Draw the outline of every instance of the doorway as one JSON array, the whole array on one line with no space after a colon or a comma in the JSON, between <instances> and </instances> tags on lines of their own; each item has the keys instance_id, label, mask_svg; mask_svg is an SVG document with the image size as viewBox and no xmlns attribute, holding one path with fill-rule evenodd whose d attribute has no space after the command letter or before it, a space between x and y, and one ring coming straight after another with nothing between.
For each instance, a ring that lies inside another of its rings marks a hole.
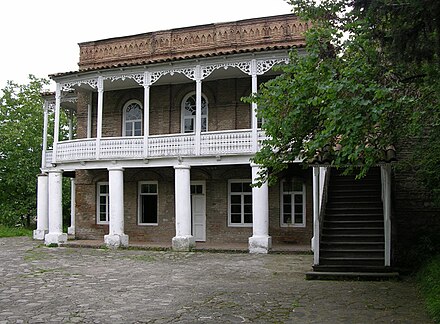
<instances>
[{"instance_id":1,"label":"doorway","mask_svg":"<svg viewBox=\"0 0 440 324\"><path fill-rule=\"evenodd\" d=\"M192 233L195 241L204 242L206 241L206 202L205 185L205 181L191 181L191 199Z\"/></svg>"}]
</instances>

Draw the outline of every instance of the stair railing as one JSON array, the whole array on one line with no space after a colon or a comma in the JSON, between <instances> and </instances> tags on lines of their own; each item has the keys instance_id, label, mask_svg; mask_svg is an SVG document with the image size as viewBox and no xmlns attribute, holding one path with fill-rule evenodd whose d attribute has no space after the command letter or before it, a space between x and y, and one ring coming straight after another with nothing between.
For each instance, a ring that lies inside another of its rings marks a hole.
<instances>
[{"instance_id":1,"label":"stair railing","mask_svg":"<svg viewBox=\"0 0 440 324\"><path fill-rule=\"evenodd\" d=\"M328 191L328 187L330 176L331 168L325 167L313 167L313 207L314 229L314 235L312 239L312 249L314 253L314 265L319 265L320 245L320 240L322 229L321 225L323 222L325 212L325 208L327 201Z\"/></svg>"},{"instance_id":2,"label":"stair railing","mask_svg":"<svg viewBox=\"0 0 440 324\"><path fill-rule=\"evenodd\" d=\"M391 164L382 164L381 167L381 178L382 200L383 204L384 226L385 253L385 262L384 266L391 266Z\"/></svg>"}]
</instances>

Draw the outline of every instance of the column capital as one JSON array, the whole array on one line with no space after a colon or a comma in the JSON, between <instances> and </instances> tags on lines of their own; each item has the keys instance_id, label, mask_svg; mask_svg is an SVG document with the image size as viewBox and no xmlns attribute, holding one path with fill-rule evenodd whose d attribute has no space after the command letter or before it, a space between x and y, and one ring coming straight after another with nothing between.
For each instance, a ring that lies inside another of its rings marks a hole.
<instances>
[{"instance_id":1,"label":"column capital","mask_svg":"<svg viewBox=\"0 0 440 324\"><path fill-rule=\"evenodd\" d=\"M174 169L191 169L191 166L187 165L176 165L175 164Z\"/></svg>"},{"instance_id":2,"label":"column capital","mask_svg":"<svg viewBox=\"0 0 440 324\"><path fill-rule=\"evenodd\" d=\"M63 172L63 170L59 169L49 169L48 171L47 169L47 174L51 174L58 173L62 174Z\"/></svg>"},{"instance_id":3,"label":"column capital","mask_svg":"<svg viewBox=\"0 0 440 324\"><path fill-rule=\"evenodd\" d=\"M112 167L108 167L107 170L110 171L125 171L125 169L123 167L119 166L116 166Z\"/></svg>"}]
</instances>

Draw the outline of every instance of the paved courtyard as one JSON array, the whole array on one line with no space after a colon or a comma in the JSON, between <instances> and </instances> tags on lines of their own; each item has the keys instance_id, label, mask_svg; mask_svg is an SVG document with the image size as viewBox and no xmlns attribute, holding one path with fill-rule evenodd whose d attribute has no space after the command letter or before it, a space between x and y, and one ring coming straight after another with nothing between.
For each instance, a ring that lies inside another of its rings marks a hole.
<instances>
[{"instance_id":1,"label":"paved courtyard","mask_svg":"<svg viewBox=\"0 0 440 324\"><path fill-rule=\"evenodd\" d=\"M333 323L431 323L424 310L422 302L412 281L386 282L356 282L306 281L304 273L311 268L312 256L286 254L252 255L240 253L210 253L206 252L186 253L155 251L91 249L81 248L48 248L29 238L1 238L0 243L0 323Z\"/></svg>"}]
</instances>

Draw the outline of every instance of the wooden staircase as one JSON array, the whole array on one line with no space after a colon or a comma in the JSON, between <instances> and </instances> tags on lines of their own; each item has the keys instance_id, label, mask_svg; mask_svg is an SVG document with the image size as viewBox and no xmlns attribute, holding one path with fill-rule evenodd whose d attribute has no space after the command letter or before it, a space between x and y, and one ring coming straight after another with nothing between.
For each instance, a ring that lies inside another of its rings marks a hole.
<instances>
[{"instance_id":1,"label":"wooden staircase","mask_svg":"<svg viewBox=\"0 0 440 324\"><path fill-rule=\"evenodd\" d=\"M319 264L313 267L313 272L307 275L307 279L337 279L341 276L357 277L358 280L362 276L371 279L377 275L381 278L396 274L390 273L390 269L384 266L385 260L384 225L383 206L381 196L381 176L379 168L372 168L364 178L356 180L354 175L343 176L341 171L335 169L331 170L324 216L320 241Z\"/></svg>"}]
</instances>

